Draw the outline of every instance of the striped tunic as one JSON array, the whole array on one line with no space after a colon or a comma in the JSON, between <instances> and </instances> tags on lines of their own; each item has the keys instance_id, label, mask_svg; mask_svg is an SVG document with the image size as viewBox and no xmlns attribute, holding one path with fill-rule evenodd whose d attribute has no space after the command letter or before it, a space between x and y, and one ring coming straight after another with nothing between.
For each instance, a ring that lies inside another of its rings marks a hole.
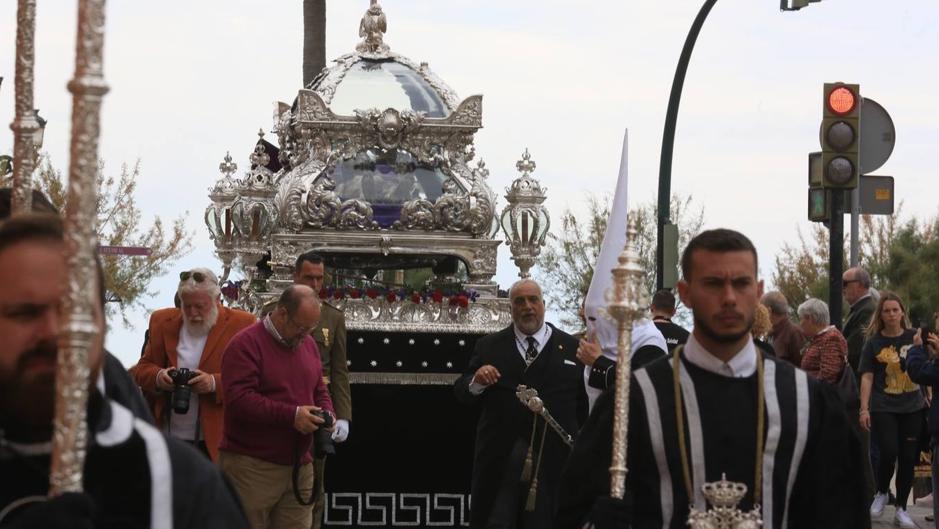
<instances>
[{"instance_id":1,"label":"striped tunic","mask_svg":"<svg viewBox=\"0 0 939 529\"><path fill-rule=\"evenodd\" d=\"M726 474L728 480L747 484L748 492L739 508L749 511L753 506L757 436L757 374L742 378L732 378L706 371L682 357L680 378L682 392L685 439L693 494L689 499L683 476L677 428L672 363L667 360L657 361L635 372L631 381L627 489L631 502L633 527L673 529L685 528L690 505L705 510L701 486ZM764 358L764 450L761 460L761 509L765 528L846 528L869 527L869 521L861 467L860 441L849 426L843 407L834 391L787 363ZM560 508L556 527L583 527L595 499L609 493L610 446L613 412L610 394L602 396L574 446L559 496L565 499Z\"/></svg>"},{"instance_id":2,"label":"striped tunic","mask_svg":"<svg viewBox=\"0 0 939 529\"><path fill-rule=\"evenodd\" d=\"M169 438L116 402L106 400L96 391L90 396L88 418L93 431L84 469L84 491L95 505L94 527L108 527L164 529L247 529L247 524L238 501L220 473L207 458L175 439ZM0 528L14 520L29 508L41 508L48 490L48 472L51 443L21 445L11 442L0 442Z\"/></svg>"}]
</instances>

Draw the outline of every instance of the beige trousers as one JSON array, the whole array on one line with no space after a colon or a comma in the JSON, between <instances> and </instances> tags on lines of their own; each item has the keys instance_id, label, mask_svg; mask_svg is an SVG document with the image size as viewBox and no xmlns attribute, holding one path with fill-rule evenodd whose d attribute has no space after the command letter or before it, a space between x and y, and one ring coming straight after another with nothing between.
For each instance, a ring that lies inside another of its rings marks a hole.
<instances>
[{"instance_id":1,"label":"beige trousers","mask_svg":"<svg viewBox=\"0 0 939 529\"><path fill-rule=\"evenodd\" d=\"M312 507L299 504L294 495L292 483L292 466L279 465L244 455L220 451L218 463L223 473L230 481L240 496L247 518L252 529L306 529L311 527L312 519ZM302 498L309 498L313 482L314 473L312 463L301 466L298 478L299 491Z\"/></svg>"}]
</instances>

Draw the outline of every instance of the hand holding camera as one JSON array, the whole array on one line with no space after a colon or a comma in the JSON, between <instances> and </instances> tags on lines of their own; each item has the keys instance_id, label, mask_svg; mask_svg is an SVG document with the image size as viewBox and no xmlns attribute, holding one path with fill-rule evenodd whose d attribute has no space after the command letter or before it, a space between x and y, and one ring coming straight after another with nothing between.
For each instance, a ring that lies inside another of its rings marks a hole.
<instances>
[{"instance_id":1,"label":"hand holding camera","mask_svg":"<svg viewBox=\"0 0 939 529\"><path fill-rule=\"evenodd\" d=\"M294 426L300 433L308 434L316 432L327 420L324 416L328 417L331 422L332 417L316 406L299 406L295 415Z\"/></svg>"},{"instance_id":2,"label":"hand holding camera","mask_svg":"<svg viewBox=\"0 0 939 529\"><path fill-rule=\"evenodd\" d=\"M304 434L314 433L314 445L315 455L318 457L335 454L335 448L331 436L335 421L332 414L315 406L299 406L296 413L294 424L295 429Z\"/></svg>"}]
</instances>

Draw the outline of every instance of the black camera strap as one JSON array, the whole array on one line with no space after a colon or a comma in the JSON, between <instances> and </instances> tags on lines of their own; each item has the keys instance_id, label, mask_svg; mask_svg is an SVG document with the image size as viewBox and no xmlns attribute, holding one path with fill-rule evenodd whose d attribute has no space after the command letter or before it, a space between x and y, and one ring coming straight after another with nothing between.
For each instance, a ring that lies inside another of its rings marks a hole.
<instances>
[{"instance_id":1,"label":"black camera strap","mask_svg":"<svg viewBox=\"0 0 939 529\"><path fill-rule=\"evenodd\" d=\"M300 472L302 455L310 450L309 446L305 451L302 446L301 436L295 436L295 454L292 475L292 489L295 498L300 505L307 506L311 506L315 504L318 499L318 491L315 467L313 469L313 478L312 487L309 499L305 501L300 494L299 481L299 476ZM323 460L325 463L325 455Z\"/></svg>"}]
</instances>

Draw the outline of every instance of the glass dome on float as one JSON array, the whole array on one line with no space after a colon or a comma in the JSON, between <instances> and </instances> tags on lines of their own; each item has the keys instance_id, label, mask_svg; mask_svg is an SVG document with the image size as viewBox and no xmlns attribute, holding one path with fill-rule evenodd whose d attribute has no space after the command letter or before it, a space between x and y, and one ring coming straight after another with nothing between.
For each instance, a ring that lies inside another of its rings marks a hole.
<instances>
[{"instance_id":1,"label":"glass dome on float","mask_svg":"<svg viewBox=\"0 0 939 529\"><path fill-rule=\"evenodd\" d=\"M408 109L423 113L428 117L443 118L452 110L421 74L402 63L392 60L374 60L362 59L354 64L347 70L330 103L330 109L339 114L353 114L355 110L363 108L387 108ZM314 91L318 88L315 80L311 86Z\"/></svg>"},{"instance_id":2,"label":"glass dome on float","mask_svg":"<svg viewBox=\"0 0 939 529\"><path fill-rule=\"evenodd\" d=\"M227 266L240 265L246 276L260 279L255 264L261 261L270 264L263 287L254 290L261 297L271 295L290 281L290 266L299 254L313 249L322 254L332 269L378 270L426 267L438 270L458 270L460 284L486 295L496 295L495 274L499 224L495 196L487 182L489 171L475 153L474 135L482 127L482 96L476 95L462 99L424 63L394 53L384 41L385 14L374 1L362 20L359 33L363 38L354 52L338 57L296 95L291 104L277 103L273 131L277 138L261 138L257 144L249 173L237 186L230 166L225 166L224 177L209 193L213 202L205 216L219 256Z\"/></svg>"}]
</instances>

